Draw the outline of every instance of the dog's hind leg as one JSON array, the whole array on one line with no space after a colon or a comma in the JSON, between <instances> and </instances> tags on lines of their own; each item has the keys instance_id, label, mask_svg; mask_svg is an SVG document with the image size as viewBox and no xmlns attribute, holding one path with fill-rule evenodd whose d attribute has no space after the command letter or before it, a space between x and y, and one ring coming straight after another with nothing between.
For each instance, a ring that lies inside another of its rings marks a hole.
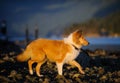
<instances>
[{"instance_id":1,"label":"dog's hind leg","mask_svg":"<svg viewBox=\"0 0 120 83\"><path fill-rule=\"evenodd\" d=\"M40 73L40 69L42 64L46 62L47 58L47 57L43 51L38 51L40 52L37 52L35 59L36 63L37 61L36 72L37 76L41 77L42 75Z\"/></svg>"},{"instance_id":2,"label":"dog's hind leg","mask_svg":"<svg viewBox=\"0 0 120 83\"><path fill-rule=\"evenodd\" d=\"M41 77L44 76L40 74L41 69L41 65L45 63L46 61L45 59L44 61L38 62L36 68L36 72L37 76Z\"/></svg>"},{"instance_id":3,"label":"dog's hind leg","mask_svg":"<svg viewBox=\"0 0 120 83\"><path fill-rule=\"evenodd\" d=\"M32 64L35 62L31 60L28 61L29 72L32 76L33 75Z\"/></svg>"}]
</instances>

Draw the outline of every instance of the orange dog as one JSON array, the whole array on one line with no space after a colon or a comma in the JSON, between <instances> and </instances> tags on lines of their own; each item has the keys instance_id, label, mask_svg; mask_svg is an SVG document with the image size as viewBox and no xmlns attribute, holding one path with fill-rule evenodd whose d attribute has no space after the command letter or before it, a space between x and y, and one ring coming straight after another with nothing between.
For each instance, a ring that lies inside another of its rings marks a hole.
<instances>
[{"instance_id":1,"label":"orange dog","mask_svg":"<svg viewBox=\"0 0 120 83\"><path fill-rule=\"evenodd\" d=\"M65 63L69 63L67 64L73 65L77 67L79 69L80 73L84 74L84 70L83 72L82 68L79 63L78 63L74 60L78 55L80 51L80 49L83 45L85 46L89 44L87 40L83 37L82 32L79 30L77 30L75 31L68 36L69 37L62 39L64 40L56 40L44 39L40 39L42 38L33 41L28 45L23 53L17 56L17 60L23 62L21 61L25 61L29 60L28 63L29 68L29 72L32 76L33 73L32 66L33 63L37 63L36 70L36 74L39 76L43 76L40 73L40 68L42 64L46 62L46 60L50 59L49 60L56 63L58 70L58 74L61 75L62 75L62 70L64 62Z\"/></svg>"}]
</instances>

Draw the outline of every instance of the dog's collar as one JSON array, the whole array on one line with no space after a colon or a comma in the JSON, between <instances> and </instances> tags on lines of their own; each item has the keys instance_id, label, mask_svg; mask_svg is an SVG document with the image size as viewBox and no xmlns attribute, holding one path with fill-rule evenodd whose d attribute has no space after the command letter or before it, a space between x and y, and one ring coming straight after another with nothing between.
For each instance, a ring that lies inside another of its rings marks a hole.
<instances>
[{"instance_id":1,"label":"dog's collar","mask_svg":"<svg viewBox=\"0 0 120 83\"><path fill-rule=\"evenodd\" d=\"M79 48L72 44L72 45L75 49L76 50L80 50L80 48Z\"/></svg>"}]
</instances>

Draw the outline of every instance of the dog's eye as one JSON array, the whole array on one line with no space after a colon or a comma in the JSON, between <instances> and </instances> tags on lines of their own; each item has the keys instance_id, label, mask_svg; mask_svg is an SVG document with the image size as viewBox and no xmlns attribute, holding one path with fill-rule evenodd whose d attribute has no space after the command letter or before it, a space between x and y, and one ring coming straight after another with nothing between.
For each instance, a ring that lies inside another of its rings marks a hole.
<instances>
[{"instance_id":1,"label":"dog's eye","mask_svg":"<svg viewBox=\"0 0 120 83\"><path fill-rule=\"evenodd\" d=\"M81 39L84 39L82 36Z\"/></svg>"}]
</instances>

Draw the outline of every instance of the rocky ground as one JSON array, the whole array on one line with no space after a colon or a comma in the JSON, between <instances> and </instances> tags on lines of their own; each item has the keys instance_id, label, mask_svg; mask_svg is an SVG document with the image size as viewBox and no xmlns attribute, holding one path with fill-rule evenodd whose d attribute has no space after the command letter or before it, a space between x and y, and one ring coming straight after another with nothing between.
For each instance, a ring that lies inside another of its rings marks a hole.
<instances>
[{"instance_id":1,"label":"rocky ground","mask_svg":"<svg viewBox=\"0 0 120 83\"><path fill-rule=\"evenodd\" d=\"M41 68L41 73L45 76L41 77L38 77L34 71L34 75L31 75L29 74L27 62L20 63L15 60L16 55L20 53L22 51L20 47L11 42L4 41L0 41L0 83L120 83L120 52L117 51L111 52L106 51L101 49L97 49L93 51L87 50L83 50L80 54L78 58L76 59L82 66L83 67L86 74L84 75L80 74L77 68L74 67L69 65L65 64L63 68L63 76L59 76L57 73L57 69L55 63L46 62ZM34 63L33 68L35 70L36 63L35 65Z\"/></svg>"}]
</instances>

